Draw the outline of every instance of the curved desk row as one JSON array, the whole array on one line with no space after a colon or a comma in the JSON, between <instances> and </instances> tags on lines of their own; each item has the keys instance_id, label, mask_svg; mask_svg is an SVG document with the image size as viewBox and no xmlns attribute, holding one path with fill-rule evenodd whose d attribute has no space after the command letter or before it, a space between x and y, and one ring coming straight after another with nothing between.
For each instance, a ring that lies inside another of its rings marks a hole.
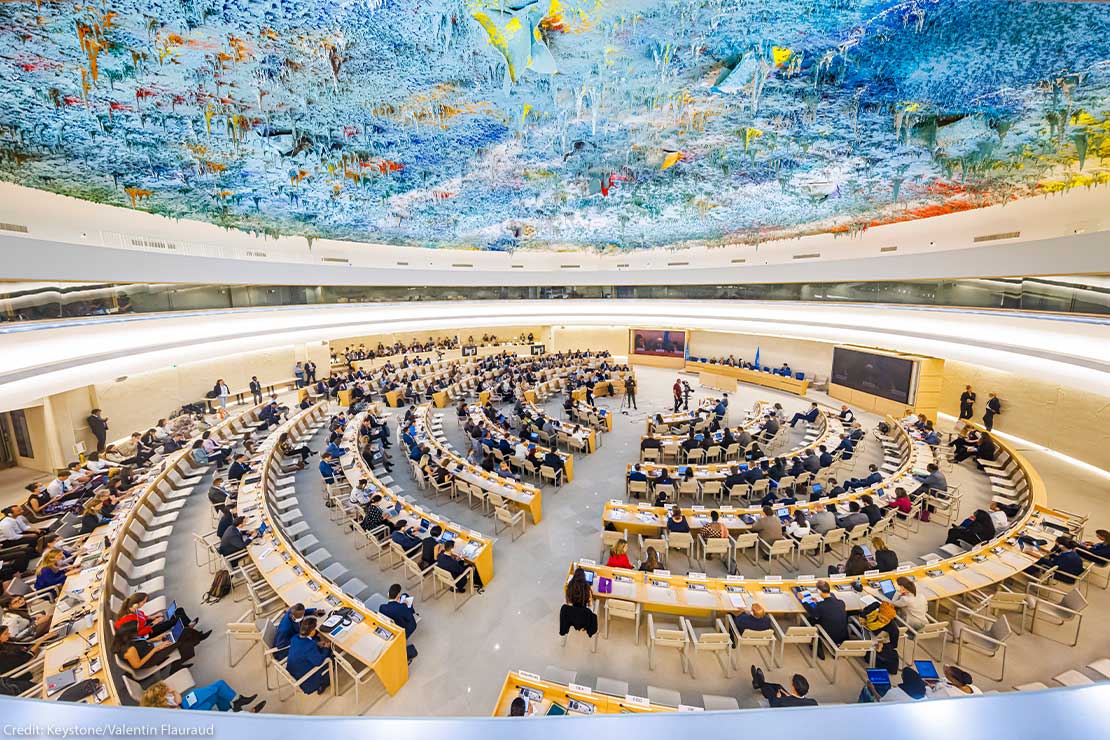
<instances>
[{"instance_id":1,"label":"curved desk row","mask_svg":"<svg viewBox=\"0 0 1110 740\"><path fill-rule=\"evenodd\" d=\"M499 696L492 717L508 717L513 700L522 696L528 702L531 716L559 715L586 716L601 714L672 712L678 708L652 703L646 698L632 695L618 696L603 693L581 685L560 683L543 679L538 675L522 671L513 671L508 674Z\"/></svg>"},{"instance_id":2,"label":"curved desk row","mask_svg":"<svg viewBox=\"0 0 1110 740\"><path fill-rule=\"evenodd\" d=\"M788 509L791 516L797 509L808 512L818 505L834 504L838 506L866 495L871 495L877 504L884 506L893 500L894 488L916 489L921 484L914 476L915 471L923 471L930 462L935 461L933 449L922 440L913 438L902 423L893 423L890 428L899 435L900 464L888 477L879 483L834 497L786 505L776 504L775 509ZM670 507L654 507L647 503L629 504L616 499L606 503L603 515L604 524L632 534L654 535L666 529L666 521L670 511ZM715 508L720 514L721 523L729 530L747 531L751 526L742 520L741 516L759 516L763 507L735 508L731 506L709 507L693 506L682 509L690 524L692 530L709 522L709 513ZM718 480L723 477L718 466L695 466L695 480Z\"/></svg>"},{"instance_id":3,"label":"curved desk row","mask_svg":"<svg viewBox=\"0 0 1110 740\"><path fill-rule=\"evenodd\" d=\"M458 549L457 553L475 567L484 585L488 585L493 580L493 541L480 533L466 528L437 513L431 511L395 493L386 485L380 481L358 453L357 431L365 412L349 420L343 439L343 446L353 454L354 462L342 469L352 489L358 487L360 479L367 479L376 489L383 497L382 510L389 510L400 504L402 513L391 518L397 519L402 516L411 523L420 525L424 530L436 525L454 534Z\"/></svg>"},{"instance_id":4,"label":"curved desk row","mask_svg":"<svg viewBox=\"0 0 1110 740\"><path fill-rule=\"evenodd\" d=\"M603 594L598 591L599 579L594 579L594 594L599 599L614 598L634 602L647 611L697 616L736 612L758 602L772 614L800 614L805 611L794 592L794 588L813 589L817 576L801 576L791 579L777 577L749 580L741 576L710 578L701 574L673 575L666 571L649 573L598 566L591 561L579 561L571 565L568 576L578 567L592 571L598 576L612 579L612 591ZM1016 540L1019 533L1054 541L1059 532L1040 527L1046 519L1052 520L1062 516L1045 506L1046 498L1043 482L1023 457L1013 449L1007 451L1017 463L1030 490L1029 506L1007 531L954 557L933 560L922 566L901 565L895 572L866 574L861 580L866 584L905 575L914 579L919 592L931 601L960 595L1002 582L1032 565L1038 558L1023 551ZM835 595L845 601L849 611L860 609L859 594L850 588L855 577L838 576L826 578L833 586Z\"/></svg>"},{"instance_id":5,"label":"curved desk row","mask_svg":"<svg viewBox=\"0 0 1110 740\"><path fill-rule=\"evenodd\" d=\"M277 508L279 502L298 496L292 487L281 488L280 455L276 442L283 433L302 431L326 416L326 404L318 403L292 417L272 432L262 446L262 460L258 474L244 480L239 489L238 509L248 520L243 529L257 530L264 521L269 529L265 535L250 543L247 554L256 569L269 586L287 606L299 603L328 612L343 608L351 609L356 621L325 634L336 648L336 663L353 681L356 689L368 680L370 672L377 676L389 694L395 694L407 680L408 672L404 630L344 591L341 587L323 575L302 551L308 532L296 532L298 525L286 527ZM339 691L338 681L332 688Z\"/></svg>"},{"instance_id":6,"label":"curved desk row","mask_svg":"<svg viewBox=\"0 0 1110 740\"><path fill-rule=\"evenodd\" d=\"M486 416L482 409L473 405L468 408L468 417L471 423L478 424L489 433L492 439L497 440L505 439L509 444L515 448L517 444L523 443L535 447L539 455L546 455L551 449L535 441L524 441L515 434L505 432ZM567 482L572 481L574 477L574 459L573 454L560 451L556 449L556 453L562 460L564 464L564 475ZM517 458L509 458L520 465L523 461ZM585 440L584 445L589 443Z\"/></svg>"},{"instance_id":7,"label":"curved desk row","mask_svg":"<svg viewBox=\"0 0 1110 740\"><path fill-rule=\"evenodd\" d=\"M488 493L493 493L529 512L534 525L542 520L542 494L539 488L527 484L509 480L485 471L481 468L473 465L453 450L445 443L435 437L429 417L432 410L426 405L417 410L415 423L418 441L426 442L439 453L440 461L454 478L475 486Z\"/></svg>"},{"instance_id":8,"label":"curved desk row","mask_svg":"<svg viewBox=\"0 0 1110 740\"><path fill-rule=\"evenodd\" d=\"M167 506L166 501L182 500L175 487L195 474L189 458L189 447L199 434L183 449L167 457L132 488L133 493L118 503L110 522L89 535L75 555L75 560L87 567L67 578L57 599L51 629L69 622L73 625L69 636L43 649L43 674L46 678L60 673L67 664L77 670L77 680L98 679L106 692L98 703L113 704L122 703L116 682L121 680L111 647L114 631L112 627L122 600L138 587L155 585L160 579L131 574L121 567L121 557L133 555L142 548L147 529L139 519L140 513L148 523L184 505ZM261 409L260 405L250 407L212 427L211 434L218 441L227 441L249 429ZM63 694L48 692L44 681L42 699L57 699ZM144 583L131 583L131 578L143 578ZM97 697L91 695L85 701L98 702ZM131 563L140 573L143 568Z\"/></svg>"},{"instance_id":9,"label":"curved desk row","mask_svg":"<svg viewBox=\"0 0 1110 740\"><path fill-rule=\"evenodd\" d=\"M685 370L689 372L697 372L702 385L725 391L735 391L737 382L741 382L758 385L801 396L806 395L810 381L793 378L772 373L719 364L686 361Z\"/></svg>"}]
</instances>

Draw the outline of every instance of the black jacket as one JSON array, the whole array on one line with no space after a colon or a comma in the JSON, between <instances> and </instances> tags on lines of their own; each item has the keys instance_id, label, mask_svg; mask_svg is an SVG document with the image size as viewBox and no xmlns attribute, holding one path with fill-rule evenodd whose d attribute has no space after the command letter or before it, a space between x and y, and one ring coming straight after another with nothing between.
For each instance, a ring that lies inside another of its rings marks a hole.
<instances>
[{"instance_id":1,"label":"black jacket","mask_svg":"<svg viewBox=\"0 0 1110 740\"><path fill-rule=\"evenodd\" d=\"M815 605L806 605L805 609L812 623L822 627L831 639L838 645L848 638L848 621L846 607L843 601L831 594L829 597L821 600Z\"/></svg>"},{"instance_id":2,"label":"black jacket","mask_svg":"<svg viewBox=\"0 0 1110 740\"><path fill-rule=\"evenodd\" d=\"M559 635L566 635L572 628L578 630L585 630L589 637L593 637L598 629L598 622L597 615L587 607L564 604L560 608L559 622L560 620Z\"/></svg>"}]
</instances>

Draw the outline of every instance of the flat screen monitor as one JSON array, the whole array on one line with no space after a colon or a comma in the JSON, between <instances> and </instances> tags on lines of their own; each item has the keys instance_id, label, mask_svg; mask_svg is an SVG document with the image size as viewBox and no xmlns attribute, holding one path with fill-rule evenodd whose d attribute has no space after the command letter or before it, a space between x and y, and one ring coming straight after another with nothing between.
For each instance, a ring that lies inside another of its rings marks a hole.
<instances>
[{"instance_id":1,"label":"flat screen monitor","mask_svg":"<svg viewBox=\"0 0 1110 740\"><path fill-rule=\"evenodd\" d=\"M541 344L533 344L531 347L531 355L543 355L545 352L545 345Z\"/></svg>"},{"instance_id":2,"label":"flat screen monitor","mask_svg":"<svg viewBox=\"0 0 1110 740\"><path fill-rule=\"evenodd\" d=\"M473 345L465 345L461 347L461 353L463 357L472 356L476 356L477 352L477 346Z\"/></svg>"},{"instance_id":3,"label":"flat screen monitor","mask_svg":"<svg viewBox=\"0 0 1110 740\"><path fill-rule=\"evenodd\" d=\"M831 377L832 383L908 405L912 402L915 367L916 363L911 359L901 358L838 347L834 349Z\"/></svg>"},{"instance_id":4,"label":"flat screen monitor","mask_svg":"<svg viewBox=\"0 0 1110 740\"><path fill-rule=\"evenodd\" d=\"M686 340L685 331L679 330L649 330L633 329L632 334L632 354L641 355L681 358L685 358Z\"/></svg>"}]
</instances>

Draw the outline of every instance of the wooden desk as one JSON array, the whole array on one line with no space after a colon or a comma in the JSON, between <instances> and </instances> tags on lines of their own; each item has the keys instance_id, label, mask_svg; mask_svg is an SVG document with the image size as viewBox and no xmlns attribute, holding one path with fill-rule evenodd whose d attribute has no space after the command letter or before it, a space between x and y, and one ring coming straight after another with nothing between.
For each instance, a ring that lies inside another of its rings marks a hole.
<instances>
[{"instance_id":1,"label":"wooden desk","mask_svg":"<svg viewBox=\"0 0 1110 740\"><path fill-rule=\"evenodd\" d=\"M425 404L416 414L416 427L418 440L426 442L443 456L448 472L455 477L489 492L494 493L529 511L534 524L538 524L542 519L542 495L540 489L529 485L507 480L499 476L493 475L473 465L437 440L431 431L430 408Z\"/></svg>"},{"instance_id":2,"label":"wooden desk","mask_svg":"<svg viewBox=\"0 0 1110 740\"><path fill-rule=\"evenodd\" d=\"M513 700L521 694L521 688L540 693L542 697L535 706L535 710L530 716L542 717L547 714L553 703L559 704L571 716L589 716L593 714L672 712L678 708L650 703L645 697L628 696L618 697L594 691L585 686L569 685L544 680L537 675L515 670L508 674L495 706L492 717L507 717ZM582 708L590 707L593 711L587 712L568 711L571 699L582 703Z\"/></svg>"},{"instance_id":3,"label":"wooden desk","mask_svg":"<svg viewBox=\"0 0 1110 740\"><path fill-rule=\"evenodd\" d=\"M810 381L787 377L771 373L717 364L686 361L685 370L699 373L699 382L708 386L728 390L727 383L722 383L722 379L732 378L741 382L759 385L777 390L802 396L806 395Z\"/></svg>"},{"instance_id":4,"label":"wooden desk","mask_svg":"<svg viewBox=\"0 0 1110 740\"><path fill-rule=\"evenodd\" d=\"M390 407L396 408L400 406L403 393L402 389L395 389L387 392L384 396L386 405Z\"/></svg>"},{"instance_id":5,"label":"wooden desk","mask_svg":"<svg viewBox=\"0 0 1110 740\"><path fill-rule=\"evenodd\" d=\"M268 488L280 459L276 444L280 436L323 410L323 404L318 404L297 414L272 431L261 447L262 459L257 482L240 484L237 507L248 519L244 530L256 529L264 521L268 523L269 533L246 548L249 556L263 578L288 606L299 602L326 612L343 607L349 607L362 618L361 622L351 624L338 634L326 634L340 654L345 654L375 672L389 694L394 695L408 679L408 669L404 630L355 599L349 597L306 560L286 536L281 522L270 511Z\"/></svg>"},{"instance_id":6,"label":"wooden desk","mask_svg":"<svg viewBox=\"0 0 1110 740\"><path fill-rule=\"evenodd\" d=\"M482 409L474 406L468 406L468 413L471 423L479 424L489 432L491 437L496 440L505 439L514 448L524 440L516 435L505 433L488 419ZM565 481L570 482L574 477L574 458L572 454L555 450L556 454L563 460ZM552 450L536 442L527 441L523 444L534 446L540 455L545 455Z\"/></svg>"},{"instance_id":7,"label":"wooden desk","mask_svg":"<svg viewBox=\"0 0 1110 740\"><path fill-rule=\"evenodd\" d=\"M368 479L383 496L382 510L392 509L400 502L405 519L416 524L426 519L430 526L439 524L445 531L454 532L456 539L456 554L462 555L471 541L481 544L478 552L466 560L475 566L483 584L487 585L493 580L493 541L478 532L465 528L441 515L427 510L422 507L395 493L378 479L359 454L354 452L354 464L344 468L344 473L353 490L362 478ZM358 450L357 430L365 413L361 413L349 420L342 445L348 450Z\"/></svg>"}]
</instances>

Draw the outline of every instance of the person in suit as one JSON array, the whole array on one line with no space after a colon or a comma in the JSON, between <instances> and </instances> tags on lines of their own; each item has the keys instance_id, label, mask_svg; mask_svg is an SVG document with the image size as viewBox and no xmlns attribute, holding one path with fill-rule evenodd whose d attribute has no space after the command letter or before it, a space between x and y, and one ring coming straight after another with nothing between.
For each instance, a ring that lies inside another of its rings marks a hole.
<instances>
[{"instance_id":1,"label":"person in suit","mask_svg":"<svg viewBox=\"0 0 1110 740\"><path fill-rule=\"evenodd\" d=\"M882 481L882 475L879 471L878 467L874 464L869 464L868 469L869 473L866 477L857 479L851 479L845 482L844 487L850 491L860 488L865 488L876 484Z\"/></svg>"},{"instance_id":2,"label":"person in suit","mask_svg":"<svg viewBox=\"0 0 1110 740\"><path fill-rule=\"evenodd\" d=\"M732 618L738 633L742 636L746 630L761 631L773 629L771 619L767 614L765 608L760 603L753 603L750 609L743 609L737 613L732 615Z\"/></svg>"},{"instance_id":3,"label":"person in suit","mask_svg":"<svg viewBox=\"0 0 1110 740\"><path fill-rule=\"evenodd\" d=\"M762 509L762 516L751 525L750 530L758 535L766 544L771 544L784 538L782 522L769 505L765 505Z\"/></svg>"},{"instance_id":4,"label":"person in suit","mask_svg":"<svg viewBox=\"0 0 1110 740\"><path fill-rule=\"evenodd\" d=\"M959 419L964 420L972 418L976 395L973 390L971 385L967 385L964 392L960 395L960 406Z\"/></svg>"},{"instance_id":5,"label":"person in suit","mask_svg":"<svg viewBox=\"0 0 1110 740\"><path fill-rule=\"evenodd\" d=\"M402 520L397 523L397 529L391 533L391 540L401 546L405 552L409 552L421 546L421 539L417 536L415 527L407 527L407 520Z\"/></svg>"},{"instance_id":6,"label":"person in suit","mask_svg":"<svg viewBox=\"0 0 1110 740\"><path fill-rule=\"evenodd\" d=\"M296 603L285 611L275 631L274 642L272 647L281 651L275 654L279 660L285 658L288 652L288 648L294 636L299 634L300 624L306 616L318 616L322 611L314 608L307 608L301 603Z\"/></svg>"},{"instance_id":7,"label":"person in suit","mask_svg":"<svg viewBox=\"0 0 1110 740\"><path fill-rule=\"evenodd\" d=\"M235 456L235 460L230 467L228 473L228 478L231 480L240 481L248 473L253 469L247 460L247 455L244 453L240 453Z\"/></svg>"},{"instance_id":8,"label":"person in suit","mask_svg":"<svg viewBox=\"0 0 1110 740\"><path fill-rule=\"evenodd\" d=\"M818 597L816 603L803 605L811 623L824 629L831 641L838 645L848 639L848 620L845 603L831 594L831 587L827 580L822 579L817 582ZM818 644L818 657L824 659L823 643Z\"/></svg>"},{"instance_id":9,"label":"person in suit","mask_svg":"<svg viewBox=\"0 0 1110 740\"><path fill-rule=\"evenodd\" d=\"M414 645L409 641L417 628L416 614L412 606L405 603L401 585L394 582L390 587L388 593L388 601L384 603L378 608L378 612L389 618L405 630L407 658L409 663L417 656L418 652Z\"/></svg>"},{"instance_id":10,"label":"person in suit","mask_svg":"<svg viewBox=\"0 0 1110 740\"><path fill-rule=\"evenodd\" d=\"M882 510L875 503L873 498L869 495L865 494L859 498L862 504L861 508L861 512L866 515L869 524L874 525L882 518L883 514Z\"/></svg>"},{"instance_id":11,"label":"person in suit","mask_svg":"<svg viewBox=\"0 0 1110 740\"><path fill-rule=\"evenodd\" d=\"M421 569L426 569L435 563L440 553L441 549L439 538L443 535L443 530L441 526L437 524L432 526L428 536L423 539L421 543L421 554L420 565Z\"/></svg>"},{"instance_id":12,"label":"person in suit","mask_svg":"<svg viewBox=\"0 0 1110 740\"><path fill-rule=\"evenodd\" d=\"M838 526L849 531L857 526L869 526L869 521L867 515L862 512L859 504L855 501L848 502L849 513L837 520Z\"/></svg>"},{"instance_id":13,"label":"person in suit","mask_svg":"<svg viewBox=\"0 0 1110 740\"><path fill-rule=\"evenodd\" d=\"M223 534L220 538L220 544L217 551L222 555L226 557L236 554L245 550L248 544L252 541L253 537L242 532L241 528L245 521L245 517L240 515L234 518L230 526L226 528Z\"/></svg>"},{"instance_id":14,"label":"person in suit","mask_svg":"<svg viewBox=\"0 0 1110 740\"><path fill-rule=\"evenodd\" d=\"M436 561L436 566L442 568L452 575L456 580L460 578L469 566L461 557L454 553L455 540L451 540L443 543L443 550ZM484 593L482 581L476 569L471 569L471 576L475 590L480 594ZM457 589L461 592L466 589L468 583L464 580L458 583Z\"/></svg>"},{"instance_id":15,"label":"person in suit","mask_svg":"<svg viewBox=\"0 0 1110 740\"><path fill-rule=\"evenodd\" d=\"M96 449L97 453L103 453L106 446L106 439L108 427L108 420L102 416L102 410L99 408L92 408L86 420L90 430L96 439L97 445Z\"/></svg>"},{"instance_id":16,"label":"person in suit","mask_svg":"<svg viewBox=\"0 0 1110 740\"><path fill-rule=\"evenodd\" d=\"M337 473L335 468L333 456L329 453L325 452L322 456L319 466L319 471L323 479L326 484L335 484L337 477Z\"/></svg>"},{"instance_id":17,"label":"person in suit","mask_svg":"<svg viewBox=\"0 0 1110 740\"><path fill-rule=\"evenodd\" d=\"M762 426L762 438L765 442L773 439L780 429L780 424L776 417L770 414L765 417L765 420Z\"/></svg>"},{"instance_id":18,"label":"person in suit","mask_svg":"<svg viewBox=\"0 0 1110 740\"><path fill-rule=\"evenodd\" d=\"M550 467L558 473L559 472L564 470L565 464L562 458L553 450L548 450L543 459L543 465Z\"/></svg>"},{"instance_id":19,"label":"person in suit","mask_svg":"<svg viewBox=\"0 0 1110 740\"><path fill-rule=\"evenodd\" d=\"M838 415L839 419L845 424L850 424L855 421L854 412L846 405L842 405L841 409Z\"/></svg>"},{"instance_id":20,"label":"person in suit","mask_svg":"<svg viewBox=\"0 0 1110 740\"><path fill-rule=\"evenodd\" d=\"M261 404L263 399L262 390L262 385L256 376L252 376L249 385L249 389L252 395L253 401L255 405Z\"/></svg>"},{"instance_id":21,"label":"person in suit","mask_svg":"<svg viewBox=\"0 0 1110 740\"><path fill-rule=\"evenodd\" d=\"M942 492L947 492L948 485L945 476L936 463L929 463L926 467L926 475L922 476L918 475L913 476L923 484L913 492L913 497L921 495L932 489Z\"/></svg>"},{"instance_id":22,"label":"person in suit","mask_svg":"<svg viewBox=\"0 0 1110 740\"><path fill-rule=\"evenodd\" d=\"M818 418L820 414L818 404L814 402L805 413L795 413L789 424L793 429L798 421L804 421L808 423L814 423Z\"/></svg>"},{"instance_id":23,"label":"person in suit","mask_svg":"<svg viewBox=\"0 0 1110 740\"><path fill-rule=\"evenodd\" d=\"M833 462L832 454L828 451L826 445L818 445L819 454L818 458L821 469L831 466Z\"/></svg>"},{"instance_id":24,"label":"person in suit","mask_svg":"<svg viewBox=\"0 0 1110 740\"><path fill-rule=\"evenodd\" d=\"M836 528L837 524L834 514L828 511L823 504L816 504L808 520L810 528L813 532L820 534L824 534L830 530Z\"/></svg>"},{"instance_id":25,"label":"person in suit","mask_svg":"<svg viewBox=\"0 0 1110 740\"><path fill-rule=\"evenodd\" d=\"M995 416L1001 414L1001 401L993 391L989 396L983 418L984 426L988 432L992 430Z\"/></svg>"},{"instance_id":26,"label":"person in suit","mask_svg":"<svg viewBox=\"0 0 1110 740\"><path fill-rule=\"evenodd\" d=\"M292 677L299 680L313 674L299 686L305 694L317 693L322 694L329 688L331 679L328 671L319 668L332 659L333 651L329 642L319 635L317 619L313 617L305 617L300 624L298 634L294 635L289 644L286 668Z\"/></svg>"},{"instance_id":27,"label":"person in suit","mask_svg":"<svg viewBox=\"0 0 1110 740\"><path fill-rule=\"evenodd\" d=\"M761 693L768 701L772 708L783 707L816 706L817 701L806 696L810 688L808 680L800 674L793 674L789 688L781 684L766 682L763 670L752 664L751 671L753 689Z\"/></svg>"}]
</instances>

